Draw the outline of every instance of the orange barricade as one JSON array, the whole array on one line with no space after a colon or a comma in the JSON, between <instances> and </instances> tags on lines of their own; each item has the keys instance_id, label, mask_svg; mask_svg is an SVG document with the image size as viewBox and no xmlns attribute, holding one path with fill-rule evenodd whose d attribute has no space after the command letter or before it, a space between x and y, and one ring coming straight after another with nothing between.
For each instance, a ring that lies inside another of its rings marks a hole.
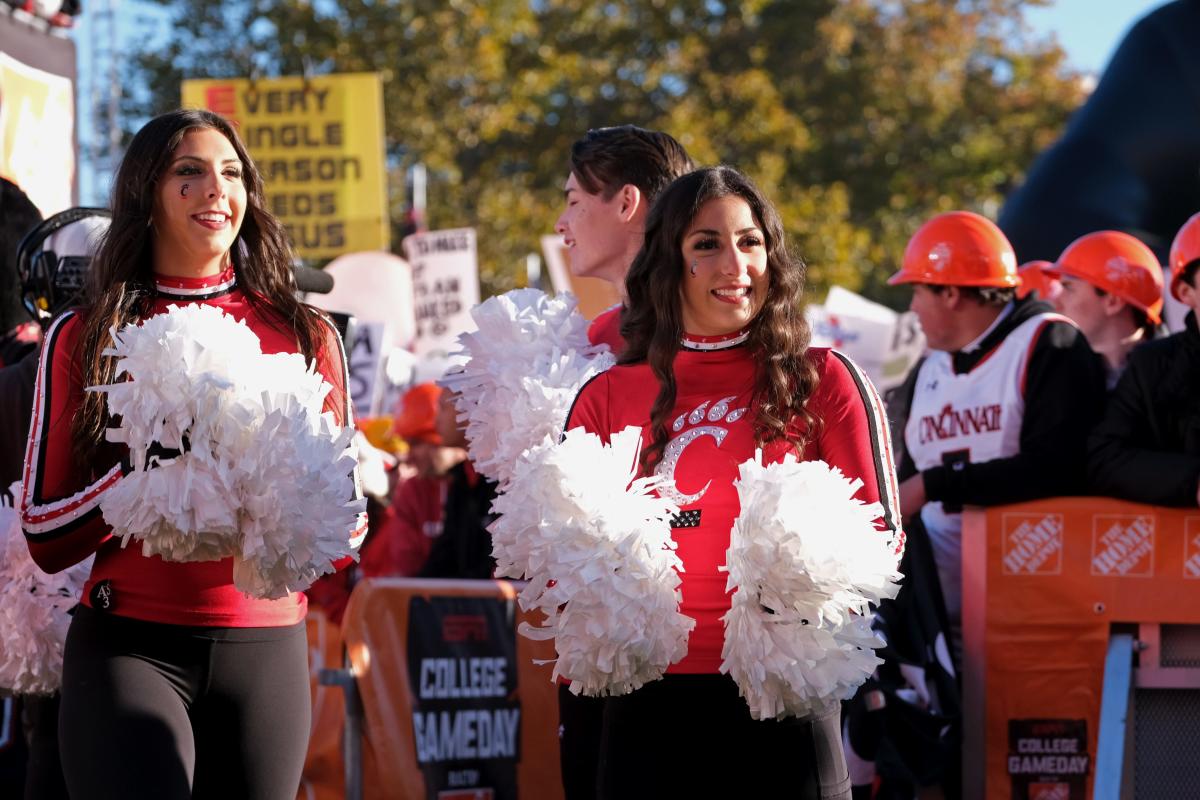
<instances>
[{"instance_id":1,"label":"orange barricade","mask_svg":"<svg viewBox=\"0 0 1200 800\"><path fill-rule=\"evenodd\" d=\"M1111 626L1120 623L1200 624L1200 510L1162 508L1099 498L1056 498L1036 502L965 512L963 534L964 736L965 797L1073 800L1091 798L1107 644Z\"/></svg>"},{"instance_id":2,"label":"orange barricade","mask_svg":"<svg viewBox=\"0 0 1200 800\"><path fill-rule=\"evenodd\" d=\"M562 796L558 751L556 687L550 681L551 665L535 665L533 660L553 657L552 642L532 642L516 634L517 625L526 618L516 603L517 588L505 581L374 579L359 583L352 594L342 624L346 650L364 707L362 774L365 798L504 800L508 798L559 800Z\"/></svg>"},{"instance_id":3,"label":"orange barricade","mask_svg":"<svg viewBox=\"0 0 1200 800\"><path fill-rule=\"evenodd\" d=\"M320 609L310 605L306 622L312 695L312 720L308 750L301 782L297 796L298 800L339 800L345 796L344 783L344 762L341 749L344 720L344 694L340 687L320 685L318 678L323 668L339 668L343 662L343 644L339 627L328 619Z\"/></svg>"}]
</instances>

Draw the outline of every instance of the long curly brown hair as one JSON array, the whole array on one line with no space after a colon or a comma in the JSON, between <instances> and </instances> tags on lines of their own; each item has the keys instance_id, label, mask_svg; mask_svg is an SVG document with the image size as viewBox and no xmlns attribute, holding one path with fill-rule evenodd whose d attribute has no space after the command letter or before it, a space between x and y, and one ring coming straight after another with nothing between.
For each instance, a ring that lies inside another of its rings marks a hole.
<instances>
[{"instance_id":1,"label":"long curly brown hair","mask_svg":"<svg viewBox=\"0 0 1200 800\"><path fill-rule=\"evenodd\" d=\"M144 317L150 311L155 294L152 220L158 183L170 163L173 153L189 130L215 129L228 139L242 162L242 174L247 196L246 211L230 255L236 278L249 303L277 329L295 336L301 353L311 360L325 339L319 318L297 299L291 247L284 226L266 210L261 176L235 129L224 117L206 110L185 109L169 112L152 119L133 137L116 175L111 198L112 222L90 266L77 359L87 387L109 384L115 380L115 359L101 354L110 341L108 332ZM73 449L82 463L87 463L102 448L108 418L105 394L85 391L83 403L72 423Z\"/></svg>"},{"instance_id":2,"label":"long curly brown hair","mask_svg":"<svg viewBox=\"0 0 1200 800\"><path fill-rule=\"evenodd\" d=\"M750 323L747 343L757 367L752 397L755 437L759 444L777 440L790 441L799 452L817 420L805 408L819 381L816 369L805 356L812 335L803 310L805 264L788 253L779 214L750 179L732 167L720 166L696 170L674 181L657 200L648 217L644 243L626 278L627 301L620 330L627 344L619 363L648 362L661 387L651 410L652 442L642 455L644 470L651 471L661 459L669 438L668 421L677 396L674 362L684 334L681 309L681 287L686 267L681 248L683 238L702 206L717 198L736 196L747 202L766 240L768 289L762 307ZM797 417L805 423L802 427L788 424Z\"/></svg>"}]
</instances>

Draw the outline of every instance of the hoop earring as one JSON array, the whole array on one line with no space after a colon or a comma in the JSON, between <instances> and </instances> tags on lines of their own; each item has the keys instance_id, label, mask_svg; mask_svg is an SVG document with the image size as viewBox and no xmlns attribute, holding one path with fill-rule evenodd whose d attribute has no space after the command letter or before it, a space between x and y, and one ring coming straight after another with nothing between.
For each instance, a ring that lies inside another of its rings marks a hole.
<instances>
[{"instance_id":1,"label":"hoop earring","mask_svg":"<svg viewBox=\"0 0 1200 800\"><path fill-rule=\"evenodd\" d=\"M693 260L690 267L690 273L693 277L697 275L698 260Z\"/></svg>"}]
</instances>

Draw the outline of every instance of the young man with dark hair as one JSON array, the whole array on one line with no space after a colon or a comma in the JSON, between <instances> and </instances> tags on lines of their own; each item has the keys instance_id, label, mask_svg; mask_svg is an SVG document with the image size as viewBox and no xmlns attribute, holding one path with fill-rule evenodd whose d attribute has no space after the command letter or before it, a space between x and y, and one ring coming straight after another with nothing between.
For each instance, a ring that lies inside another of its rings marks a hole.
<instances>
[{"instance_id":1,"label":"young man with dark hair","mask_svg":"<svg viewBox=\"0 0 1200 800\"><path fill-rule=\"evenodd\" d=\"M575 276L597 278L613 283L623 298L625 276L642 243L646 217L657 195L676 178L695 168L682 145L666 133L647 130L631 125L592 129L572 145L570 159L570 171L564 186L565 208L555 225L555 231L564 237L571 271ZM589 333L593 343L607 343L617 354L624 347L619 332L620 305L604 312L595 319Z\"/></svg>"},{"instance_id":2,"label":"young man with dark hair","mask_svg":"<svg viewBox=\"0 0 1200 800\"><path fill-rule=\"evenodd\" d=\"M1197 314L1200 310L1200 213L1190 218L1176 235L1169 255L1171 295L1191 309L1186 316L1186 328L1179 333L1138 346L1129 356L1125 371L1111 395L1102 421L1093 432L1089 444L1089 477L1094 491L1137 502L1178 507L1196 507L1200 501L1200 332L1197 327Z\"/></svg>"},{"instance_id":3,"label":"young man with dark hair","mask_svg":"<svg viewBox=\"0 0 1200 800\"><path fill-rule=\"evenodd\" d=\"M1072 320L1082 331L1092 349L1104 359L1107 389L1113 389L1125 367L1129 353L1141 342L1154 338L1163 307L1163 286L1162 271L1153 252L1135 237L1119 231L1099 231L1081 236L1066 248L1053 266L1045 272L1061 281L1062 289L1054 303L1057 310Z\"/></svg>"},{"instance_id":4,"label":"young man with dark hair","mask_svg":"<svg viewBox=\"0 0 1200 800\"><path fill-rule=\"evenodd\" d=\"M642 245L646 219L656 197L675 179L695 168L681 144L666 133L646 130L631 124L590 130L571 146L570 170L564 186L565 207L554 228L565 240L571 272L576 276L600 278L614 284L623 299L625 275ZM578 800L595 797L604 700L575 695L564 685L559 687L560 753L564 789L567 800ZM621 303L598 315L587 332L593 344L605 343L618 355L625 347L620 331Z\"/></svg>"}]
</instances>

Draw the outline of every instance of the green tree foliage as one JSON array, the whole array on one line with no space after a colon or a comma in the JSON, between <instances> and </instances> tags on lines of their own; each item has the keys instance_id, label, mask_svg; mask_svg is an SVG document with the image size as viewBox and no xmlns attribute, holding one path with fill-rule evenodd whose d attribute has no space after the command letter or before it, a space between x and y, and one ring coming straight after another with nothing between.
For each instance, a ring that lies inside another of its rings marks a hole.
<instances>
[{"instance_id":1,"label":"green tree foliage","mask_svg":"<svg viewBox=\"0 0 1200 800\"><path fill-rule=\"evenodd\" d=\"M1035 39L1024 24L1020 0L794 0L594 2L590 0L345 0L341 2L168 0L174 26L166 44L133 56L130 79L150 91L130 100L129 114L142 117L177 105L181 78L366 71L383 72L393 220L401 220L404 169L418 159L429 167L430 227L478 227L484 287L500 292L519 283L522 259L552 227L559 212L569 144L588 128L629 122L675 134L700 163L731 163L748 172L779 205L795 250L806 258L817 287L835 283L888 300L884 279L895 269L908 236L931 213L965 207L993 216L1002 198L1083 98L1077 77L1069 72L1057 44Z\"/></svg>"}]
</instances>

